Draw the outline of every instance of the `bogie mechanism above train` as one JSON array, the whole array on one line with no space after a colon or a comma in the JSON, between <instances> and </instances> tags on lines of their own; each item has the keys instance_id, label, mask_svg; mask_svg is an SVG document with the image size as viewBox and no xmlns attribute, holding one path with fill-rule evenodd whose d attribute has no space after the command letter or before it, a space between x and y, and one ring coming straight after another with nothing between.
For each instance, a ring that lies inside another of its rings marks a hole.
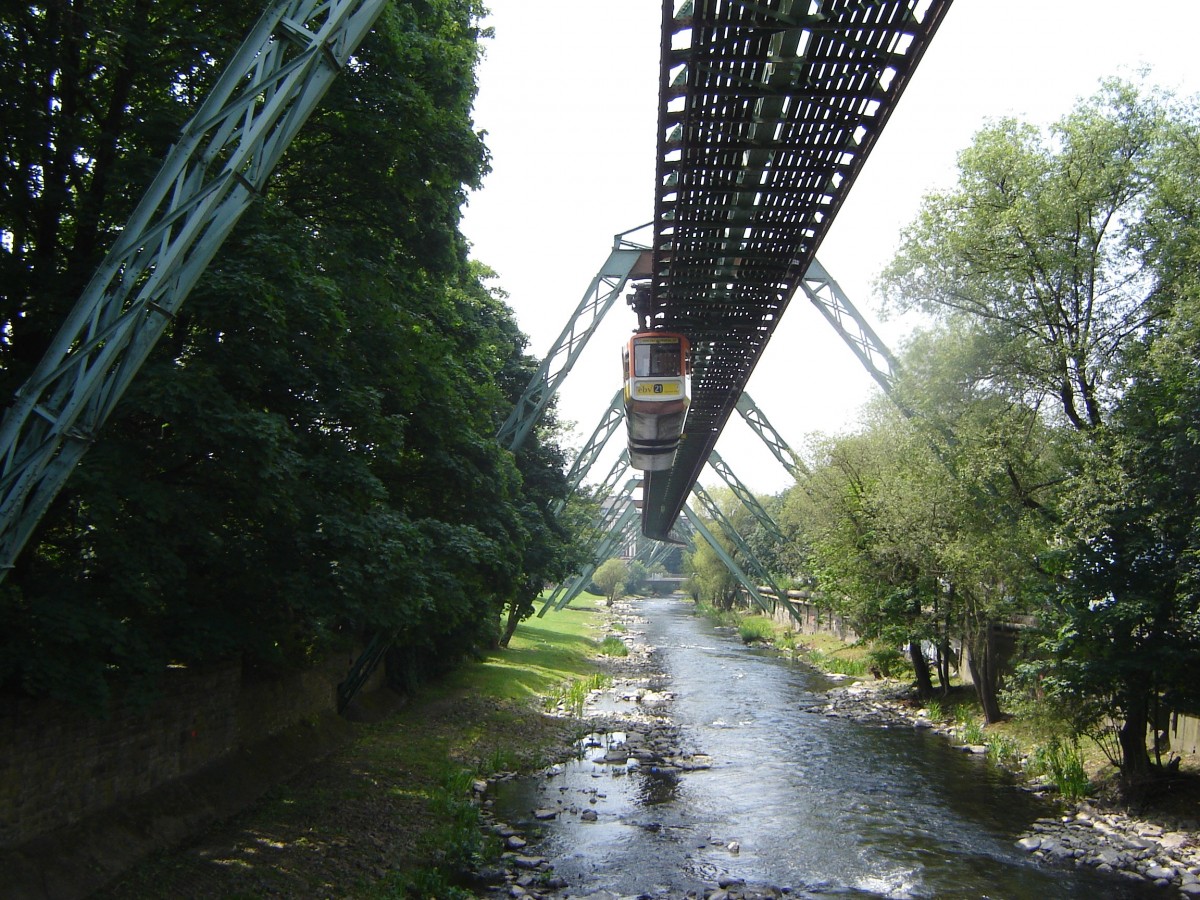
<instances>
[{"instance_id":1,"label":"bogie mechanism above train","mask_svg":"<svg viewBox=\"0 0 1200 900\"><path fill-rule=\"evenodd\" d=\"M645 471L669 470L679 443L689 403L689 342L684 335L662 331L643 331L633 335L623 351L624 395L630 461L633 467Z\"/></svg>"}]
</instances>

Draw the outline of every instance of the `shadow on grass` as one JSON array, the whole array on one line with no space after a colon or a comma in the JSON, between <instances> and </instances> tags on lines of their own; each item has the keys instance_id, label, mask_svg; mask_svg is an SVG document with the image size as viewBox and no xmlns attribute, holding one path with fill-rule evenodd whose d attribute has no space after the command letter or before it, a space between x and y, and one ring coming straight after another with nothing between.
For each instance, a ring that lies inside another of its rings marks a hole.
<instances>
[{"instance_id":1,"label":"shadow on grass","mask_svg":"<svg viewBox=\"0 0 1200 900\"><path fill-rule=\"evenodd\" d=\"M565 633L552 627L521 623L509 648L491 651L476 665L467 665L447 677L444 687L451 691L469 690L471 693L500 700L528 701L546 695L563 682L580 679L598 671L599 646L596 640L583 635Z\"/></svg>"}]
</instances>

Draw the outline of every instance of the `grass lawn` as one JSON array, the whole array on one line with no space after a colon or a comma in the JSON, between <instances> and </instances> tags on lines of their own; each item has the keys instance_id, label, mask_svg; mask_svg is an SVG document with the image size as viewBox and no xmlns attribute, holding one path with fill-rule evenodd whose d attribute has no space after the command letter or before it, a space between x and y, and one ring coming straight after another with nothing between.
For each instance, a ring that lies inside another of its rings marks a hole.
<instances>
[{"instance_id":1,"label":"grass lawn","mask_svg":"<svg viewBox=\"0 0 1200 900\"><path fill-rule=\"evenodd\" d=\"M596 658L606 614L601 597L584 593L570 606L560 611L549 610L544 617L534 616L521 623L507 649L491 652L481 663L470 663L452 674L439 689L449 691L470 690L498 700L533 702L564 681L585 677L597 671Z\"/></svg>"}]
</instances>

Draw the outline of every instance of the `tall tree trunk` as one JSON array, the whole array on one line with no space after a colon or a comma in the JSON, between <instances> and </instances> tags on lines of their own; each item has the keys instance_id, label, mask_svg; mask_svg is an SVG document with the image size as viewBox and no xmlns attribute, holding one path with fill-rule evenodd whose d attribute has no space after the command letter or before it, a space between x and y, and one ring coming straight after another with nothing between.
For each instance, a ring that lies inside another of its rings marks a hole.
<instances>
[{"instance_id":1,"label":"tall tree trunk","mask_svg":"<svg viewBox=\"0 0 1200 900\"><path fill-rule=\"evenodd\" d=\"M1131 799L1138 799L1153 775L1153 767L1147 748L1147 731L1149 724L1149 704L1150 690L1142 684L1142 679L1136 679L1136 683L1127 684L1125 701L1123 705L1124 720L1117 734L1121 750L1121 772L1124 792Z\"/></svg>"},{"instance_id":2,"label":"tall tree trunk","mask_svg":"<svg viewBox=\"0 0 1200 900\"><path fill-rule=\"evenodd\" d=\"M985 720L989 725L999 721L1003 715L998 701L999 670L999 660L993 637L993 630L990 622L983 622L969 637L967 659L968 665Z\"/></svg>"},{"instance_id":3,"label":"tall tree trunk","mask_svg":"<svg viewBox=\"0 0 1200 900\"><path fill-rule=\"evenodd\" d=\"M914 670L918 694L921 698L931 697L934 692L928 661L924 654L919 641L911 641L908 646L909 655Z\"/></svg>"},{"instance_id":4,"label":"tall tree trunk","mask_svg":"<svg viewBox=\"0 0 1200 900\"><path fill-rule=\"evenodd\" d=\"M940 641L937 646L936 669L940 688L943 695L948 694L950 686L950 667L952 656L952 651L948 642Z\"/></svg>"}]
</instances>

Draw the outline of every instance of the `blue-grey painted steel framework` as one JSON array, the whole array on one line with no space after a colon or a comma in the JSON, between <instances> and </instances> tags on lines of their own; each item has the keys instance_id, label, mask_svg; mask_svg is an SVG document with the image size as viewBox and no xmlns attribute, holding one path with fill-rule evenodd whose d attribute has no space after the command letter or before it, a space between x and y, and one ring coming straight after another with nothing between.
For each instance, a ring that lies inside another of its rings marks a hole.
<instances>
[{"instance_id":1,"label":"blue-grey painted steel framework","mask_svg":"<svg viewBox=\"0 0 1200 900\"><path fill-rule=\"evenodd\" d=\"M757 584L766 584L776 596L786 596L786 593L780 590L773 577L760 562L724 512L703 486L698 481L693 487L692 495L697 498L711 520L715 522L759 580Z\"/></svg>"},{"instance_id":2,"label":"blue-grey painted steel framework","mask_svg":"<svg viewBox=\"0 0 1200 900\"><path fill-rule=\"evenodd\" d=\"M709 465L725 482L728 487L773 539L777 542L783 542L785 539L779 526L744 483L739 479L732 469L714 449L709 458Z\"/></svg>"},{"instance_id":3,"label":"blue-grey painted steel framework","mask_svg":"<svg viewBox=\"0 0 1200 900\"><path fill-rule=\"evenodd\" d=\"M613 497L611 491L629 469L628 452L623 450L597 491L600 497L609 497L609 508L601 512L591 527L595 537L589 563L576 577L558 586L538 614L543 615L551 606L562 608L584 588L599 565L609 556L625 532L627 517L617 524L611 512L629 502L635 481L627 483L621 495ZM618 390L576 459L568 475L568 491L577 489L613 434L624 420L622 392ZM715 449L710 456L710 465L765 530L777 540L785 540L778 525ZM772 578L709 495L697 484L693 490L703 506L771 589L784 598ZM735 577L750 582L731 557L727 563L736 566ZM775 444L795 456L776 433ZM566 502L565 498L555 505L560 511ZM756 420L767 424L764 416L758 413ZM657 548L665 549L666 544L655 541ZM723 561L727 555L720 547ZM758 411L750 400L748 406Z\"/></svg>"},{"instance_id":4,"label":"blue-grey painted steel framework","mask_svg":"<svg viewBox=\"0 0 1200 900\"><path fill-rule=\"evenodd\" d=\"M773 612L772 607L762 595L754 581L750 579L736 561L710 531L699 516L686 504L683 509L683 514L688 524L706 541L746 592L750 600L766 612Z\"/></svg>"},{"instance_id":5,"label":"blue-grey painted steel framework","mask_svg":"<svg viewBox=\"0 0 1200 900\"><path fill-rule=\"evenodd\" d=\"M645 277L649 270L649 249L627 239L626 235L641 229L633 229L615 236L613 249L584 294L575 310L506 421L497 432L497 439L501 445L515 452L519 450L533 427L562 384L580 354L621 291L631 278Z\"/></svg>"},{"instance_id":6,"label":"blue-grey painted steel framework","mask_svg":"<svg viewBox=\"0 0 1200 900\"><path fill-rule=\"evenodd\" d=\"M32 375L19 390L0 427L0 579L7 573L43 514L97 434L169 322L242 214L259 194L276 163L374 23L387 0L287 0L273 4L258 21L205 101L186 125L159 172Z\"/></svg>"},{"instance_id":7,"label":"blue-grey painted steel framework","mask_svg":"<svg viewBox=\"0 0 1200 900\"><path fill-rule=\"evenodd\" d=\"M618 388L610 403L593 432L579 452L567 474L568 496L555 502L554 511L556 515L565 507L568 497L577 490L611 437L625 421L623 398L623 388Z\"/></svg>"},{"instance_id":8,"label":"blue-grey painted steel framework","mask_svg":"<svg viewBox=\"0 0 1200 900\"><path fill-rule=\"evenodd\" d=\"M754 402L748 393L744 392L737 400L736 409L747 424L760 438L768 449L795 480L799 481L809 474L807 467L800 458L790 447Z\"/></svg>"},{"instance_id":9,"label":"blue-grey painted steel framework","mask_svg":"<svg viewBox=\"0 0 1200 900\"><path fill-rule=\"evenodd\" d=\"M640 478L631 478L625 484L621 492L607 495L609 499L608 506L601 510L592 528L595 536L589 560L575 577L559 584L544 603L538 615L544 615L549 608L562 609L586 587L601 564L613 556L627 530L637 521L637 513L632 494L640 484ZM623 463L623 474L629 470L627 457Z\"/></svg>"},{"instance_id":10,"label":"blue-grey painted steel framework","mask_svg":"<svg viewBox=\"0 0 1200 900\"><path fill-rule=\"evenodd\" d=\"M808 268L800 284L805 294L842 338L885 392L894 398L898 362L862 314L855 307L840 286L815 258Z\"/></svg>"},{"instance_id":11,"label":"blue-grey painted steel framework","mask_svg":"<svg viewBox=\"0 0 1200 900\"><path fill-rule=\"evenodd\" d=\"M642 311L651 327L686 333L693 342L692 400L681 443L670 470L647 473L642 528L647 535L665 540L790 299L800 285L820 243L951 3L947 0L828 0L797 4L787 0L694 0L675 11L673 0L664 0L653 266L649 306Z\"/></svg>"}]
</instances>

